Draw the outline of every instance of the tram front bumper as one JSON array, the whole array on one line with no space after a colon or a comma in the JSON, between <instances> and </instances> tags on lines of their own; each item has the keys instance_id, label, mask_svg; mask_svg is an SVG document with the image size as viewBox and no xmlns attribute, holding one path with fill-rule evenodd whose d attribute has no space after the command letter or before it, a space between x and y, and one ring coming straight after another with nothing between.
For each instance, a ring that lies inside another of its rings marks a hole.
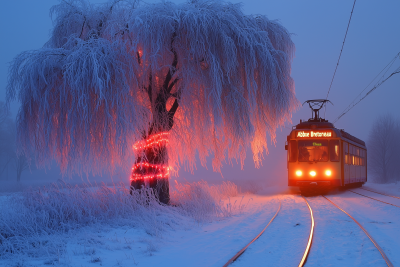
<instances>
[{"instance_id":1,"label":"tram front bumper","mask_svg":"<svg viewBox=\"0 0 400 267\"><path fill-rule=\"evenodd\" d=\"M289 180L289 186L309 187L315 186L318 187L337 187L341 186L341 184L340 180L321 181L316 180L302 181Z\"/></svg>"},{"instance_id":2,"label":"tram front bumper","mask_svg":"<svg viewBox=\"0 0 400 267\"><path fill-rule=\"evenodd\" d=\"M297 181L296 184L298 186L331 186L331 181Z\"/></svg>"}]
</instances>

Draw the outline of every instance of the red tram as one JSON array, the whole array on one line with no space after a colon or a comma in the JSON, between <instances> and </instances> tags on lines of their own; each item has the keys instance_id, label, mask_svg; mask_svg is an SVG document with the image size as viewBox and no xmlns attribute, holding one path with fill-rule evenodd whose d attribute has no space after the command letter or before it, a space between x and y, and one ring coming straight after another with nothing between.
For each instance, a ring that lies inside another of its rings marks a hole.
<instances>
[{"instance_id":1,"label":"red tram","mask_svg":"<svg viewBox=\"0 0 400 267\"><path fill-rule=\"evenodd\" d=\"M319 117L319 111L328 100L309 100L304 103L308 103L313 113L312 118L307 121L301 121L293 129L287 137L287 141L285 147L287 151L288 183L289 186L298 186L302 192L308 192L315 189L327 189L337 187L356 186L360 186L367 181L367 151L365 142L353 136L341 129L336 129L333 124Z\"/></svg>"}]
</instances>

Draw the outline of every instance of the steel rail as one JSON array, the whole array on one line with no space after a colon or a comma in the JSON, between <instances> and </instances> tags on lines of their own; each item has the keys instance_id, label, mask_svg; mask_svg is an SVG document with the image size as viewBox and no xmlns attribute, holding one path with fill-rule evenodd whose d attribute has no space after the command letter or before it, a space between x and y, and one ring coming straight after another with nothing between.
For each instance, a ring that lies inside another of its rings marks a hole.
<instances>
[{"instance_id":1,"label":"steel rail","mask_svg":"<svg viewBox=\"0 0 400 267\"><path fill-rule=\"evenodd\" d=\"M300 263L298 266L301 267L306 263L307 257L308 257L312 242L314 229L315 224L313 215L313 211L312 211L311 207L308 202L304 196L302 196L306 203L310 211L311 221L311 226L310 233L306 249L304 253Z\"/></svg>"},{"instance_id":2,"label":"steel rail","mask_svg":"<svg viewBox=\"0 0 400 267\"><path fill-rule=\"evenodd\" d=\"M239 258L252 243L256 240L263 234L266 229L272 222L278 214L281 208L281 201L279 198L279 206L277 211L270 221L269 222L259 234L249 243L243 248L233 257L224 265L222 266L225 267L226 267L233 262Z\"/></svg>"},{"instance_id":3,"label":"steel rail","mask_svg":"<svg viewBox=\"0 0 400 267\"><path fill-rule=\"evenodd\" d=\"M390 267L394 267L384 252L381 248L377 243L367 231L359 222L348 213L336 204L326 197L322 195L325 199L326 199L332 204L351 218L364 232L371 241L375 246L378 250L388 266Z\"/></svg>"},{"instance_id":4,"label":"steel rail","mask_svg":"<svg viewBox=\"0 0 400 267\"><path fill-rule=\"evenodd\" d=\"M394 198L400 199L400 197L394 196L379 192L364 188L358 188L361 189L375 193L387 196Z\"/></svg>"},{"instance_id":5,"label":"steel rail","mask_svg":"<svg viewBox=\"0 0 400 267\"><path fill-rule=\"evenodd\" d=\"M351 190L347 190L349 191L356 194L361 195L361 196L369 198L383 203L394 206L400 208L400 206L390 203L384 201L368 196L362 194Z\"/></svg>"}]
</instances>

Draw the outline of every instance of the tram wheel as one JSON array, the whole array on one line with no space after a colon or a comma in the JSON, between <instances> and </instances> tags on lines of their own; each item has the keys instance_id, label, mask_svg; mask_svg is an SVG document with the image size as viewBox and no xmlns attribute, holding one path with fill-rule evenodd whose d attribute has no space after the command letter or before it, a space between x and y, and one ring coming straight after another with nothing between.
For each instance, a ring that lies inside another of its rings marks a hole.
<instances>
[{"instance_id":1,"label":"tram wheel","mask_svg":"<svg viewBox=\"0 0 400 267\"><path fill-rule=\"evenodd\" d=\"M345 185L344 188L347 189L357 188L362 187L363 183L364 182L356 182L358 183L353 183Z\"/></svg>"}]
</instances>

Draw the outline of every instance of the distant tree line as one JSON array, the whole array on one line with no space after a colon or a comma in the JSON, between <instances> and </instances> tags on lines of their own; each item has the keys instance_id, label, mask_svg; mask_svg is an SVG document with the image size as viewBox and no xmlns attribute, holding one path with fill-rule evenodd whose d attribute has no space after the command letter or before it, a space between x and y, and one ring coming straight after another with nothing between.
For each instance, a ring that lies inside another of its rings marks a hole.
<instances>
[{"instance_id":1,"label":"distant tree line","mask_svg":"<svg viewBox=\"0 0 400 267\"><path fill-rule=\"evenodd\" d=\"M378 117L374 122L370 131L367 143L368 154L368 171L374 182L387 183L400 181L400 119L390 114L389 114Z\"/></svg>"},{"instance_id":2,"label":"distant tree line","mask_svg":"<svg viewBox=\"0 0 400 267\"><path fill-rule=\"evenodd\" d=\"M23 171L29 169L28 158L24 155L18 155L16 148L16 126L14 120L12 120L6 106L4 102L0 101L0 180L12 180L16 179L20 183L21 176Z\"/></svg>"}]
</instances>

